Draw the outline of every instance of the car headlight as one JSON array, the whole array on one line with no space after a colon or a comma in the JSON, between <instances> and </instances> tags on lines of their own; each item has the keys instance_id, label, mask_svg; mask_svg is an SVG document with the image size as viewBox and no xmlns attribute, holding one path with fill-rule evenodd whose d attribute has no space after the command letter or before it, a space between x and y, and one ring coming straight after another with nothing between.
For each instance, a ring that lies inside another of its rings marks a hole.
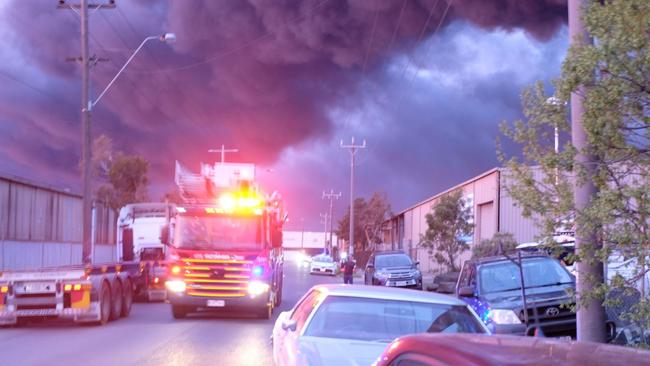
<instances>
[{"instance_id":1,"label":"car headlight","mask_svg":"<svg viewBox=\"0 0 650 366\"><path fill-rule=\"evenodd\" d=\"M256 296L260 295L268 291L270 286L266 283L259 281L253 281L249 283L248 287L248 291L249 295Z\"/></svg>"},{"instance_id":2,"label":"car headlight","mask_svg":"<svg viewBox=\"0 0 650 366\"><path fill-rule=\"evenodd\" d=\"M488 315L488 317L496 324L521 324L521 321L518 316L513 310L503 309L490 309Z\"/></svg>"},{"instance_id":3,"label":"car headlight","mask_svg":"<svg viewBox=\"0 0 650 366\"><path fill-rule=\"evenodd\" d=\"M414 270L409 274L414 277L419 277L421 276L421 272L418 270Z\"/></svg>"},{"instance_id":4,"label":"car headlight","mask_svg":"<svg viewBox=\"0 0 650 366\"><path fill-rule=\"evenodd\" d=\"M389 273L385 272L383 272L379 271L375 273L376 277L380 278L385 279L389 277Z\"/></svg>"},{"instance_id":5,"label":"car headlight","mask_svg":"<svg viewBox=\"0 0 650 366\"><path fill-rule=\"evenodd\" d=\"M186 288L186 285L184 281L180 280L168 280L170 281L166 281L165 285L168 290L172 292L175 292L180 293L185 292Z\"/></svg>"}]
</instances>

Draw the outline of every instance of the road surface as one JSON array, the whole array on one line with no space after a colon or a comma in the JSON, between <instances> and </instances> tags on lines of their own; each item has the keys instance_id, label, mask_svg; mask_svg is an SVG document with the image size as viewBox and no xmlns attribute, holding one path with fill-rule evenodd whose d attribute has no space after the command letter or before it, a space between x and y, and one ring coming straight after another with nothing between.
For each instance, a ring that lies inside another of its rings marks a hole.
<instances>
[{"instance_id":1,"label":"road surface","mask_svg":"<svg viewBox=\"0 0 650 366\"><path fill-rule=\"evenodd\" d=\"M293 262L286 262L285 267L284 298L280 309L275 309L273 320L259 320L245 314L214 314L190 316L186 319L176 320L172 319L170 305L163 303L135 303L129 317L110 323L103 327L78 325L71 322L56 320L28 324L18 328L0 329L0 364L16 366L29 365L76 365L93 366L108 365L112 366L137 365L173 366L190 365L272 365L272 351L269 338L275 319L280 311L288 310L312 285L342 281L340 277L310 276L307 269L299 269Z\"/></svg>"}]
</instances>

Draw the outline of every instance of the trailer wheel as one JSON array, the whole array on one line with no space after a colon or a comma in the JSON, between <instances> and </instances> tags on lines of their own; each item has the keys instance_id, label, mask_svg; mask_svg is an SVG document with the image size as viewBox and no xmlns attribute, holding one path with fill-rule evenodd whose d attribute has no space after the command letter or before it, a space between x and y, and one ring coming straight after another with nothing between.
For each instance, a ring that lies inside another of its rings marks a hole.
<instances>
[{"instance_id":1,"label":"trailer wheel","mask_svg":"<svg viewBox=\"0 0 650 366\"><path fill-rule=\"evenodd\" d=\"M99 296L100 304L100 319L94 324L99 325L105 325L108 321L110 317L111 311L111 295L109 287L107 283L103 282L100 289L100 298Z\"/></svg>"},{"instance_id":2,"label":"trailer wheel","mask_svg":"<svg viewBox=\"0 0 650 366\"><path fill-rule=\"evenodd\" d=\"M130 313L132 307L133 301L133 287L132 283L130 279L126 279L124 288L123 289L123 297L121 311L121 317L128 317Z\"/></svg>"},{"instance_id":3,"label":"trailer wheel","mask_svg":"<svg viewBox=\"0 0 650 366\"><path fill-rule=\"evenodd\" d=\"M189 311L188 307L180 305L172 305L172 314L175 320L176 319L181 319L185 318Z\"/></svg>"},{"instance_id":4,"label":"trailer wheel","mask_svg":"<svg viewBox=\"0 0 650 366\"><path fill-rule=\"evenodd\" d=\"M110 316L109 320L116 320L120 317L122 309L122 303L123 303L122 299L123 295L122 286L120 282L116 280L114 288L112 292L112 303Z\"/></svg>"}]
</instances>

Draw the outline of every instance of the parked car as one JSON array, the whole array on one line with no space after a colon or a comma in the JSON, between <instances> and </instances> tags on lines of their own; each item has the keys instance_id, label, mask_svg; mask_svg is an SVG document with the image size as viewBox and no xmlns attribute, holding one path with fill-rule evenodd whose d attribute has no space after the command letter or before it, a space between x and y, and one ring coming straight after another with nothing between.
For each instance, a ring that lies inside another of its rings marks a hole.
<instances>
[{"instance_id":1,"label":"parked car","mask_svg":"<svg viewBox=\"0 0 650 366\"><path fill-rule=\"evenodd\" d=\"M368 285L395 287L403 287L414 288L422 290L422 274L418 268L419 262L414 262L406 253L399 251L386 251L372 254L369 259L366 266L364 276L364 283Z\"/></svg>"},{"instance_id":2,"label":"parked car","mask_svg":"<svg viewBox=\"0 0 650 366\"><path fill-rule=\"evenodd\" d=\"M576 332L576 320L575 313L571 311L572 300L566 290L575 290L575 278L554 258L541 254L522 256L527 308L528 324L525 323L521 285L520 270L516 263L504 256L492 257L470 260L464 263L456 288L457 296L471 306L494 333L529 335L536 330L540 330L547 336L569 336L575 338Z\"/></svg>"},{"instance_id":3,"label":"parked car","mask_svg":"<svg viewBox=\"0 0 650 366\"><path fill-rule=\"evenodd\" d=\"M280 365L369 365L379 356L386 345L394 339L407 334L427 332L454 333L489 333L488 329L465 303L451 296L424 292L418 292L401 289L350 285L330 285L318 285L308 291L292 310L280 313L274 326L272 336L274 363Z\"/></svg>"},{"instance_id":4,"label":"parked car","mask_svg":"<svg viewBox=\"0 0 650 366\"><path fill-rule=\"evenodd\" d=\"M319 274L336 275L338 265L331 256L322 254L313 257L310 264L310 274Z\"/></svg>"},{"instance_id":5,"label":"parked car","mask_svg":"<svg viewBox=\"0 0 650 366\"><path fill-rule=\"evenodd\" d=\"M520 366L525 365L548 366L573 366L646 365L650 364L650 352L626 347L587 342L563 341L546 338L528 337L515 337L500 335L487 336L476 334L422 334L401 337L391 343L373 366L439 366L443 365L466 366Z\"/></svg>"}]
</instances>

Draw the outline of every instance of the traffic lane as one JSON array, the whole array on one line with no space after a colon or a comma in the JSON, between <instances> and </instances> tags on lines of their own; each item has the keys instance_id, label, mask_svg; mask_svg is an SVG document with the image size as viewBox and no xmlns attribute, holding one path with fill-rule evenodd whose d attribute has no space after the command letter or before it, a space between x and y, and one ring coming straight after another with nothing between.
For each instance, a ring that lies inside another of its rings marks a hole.
<instances>
[{"instance_id":1,"label":"traffic lane","mask_svg":"<svg viewBox=\"0 0 650 366\"><path fill-rule=\"evenodd\" d=\"M288 261L285 266L284 291L283 303L275 312L272 320L256 319L247 314L237 313L215 314L199 314L180 320L172 319L170 305L162 303L135 303L130 317L101 327L77 325L71 322L55 320L29 324L20 328L0 329L0 353L3 365L113 365L117 364L136 365L272 365L272 354L269 339L274 322L279 312L290 309L301 296L312 286L321 283L335 283L343 280L334 277L309 275L307 268L300 269Z\"/></svg>"}]
</instances>

